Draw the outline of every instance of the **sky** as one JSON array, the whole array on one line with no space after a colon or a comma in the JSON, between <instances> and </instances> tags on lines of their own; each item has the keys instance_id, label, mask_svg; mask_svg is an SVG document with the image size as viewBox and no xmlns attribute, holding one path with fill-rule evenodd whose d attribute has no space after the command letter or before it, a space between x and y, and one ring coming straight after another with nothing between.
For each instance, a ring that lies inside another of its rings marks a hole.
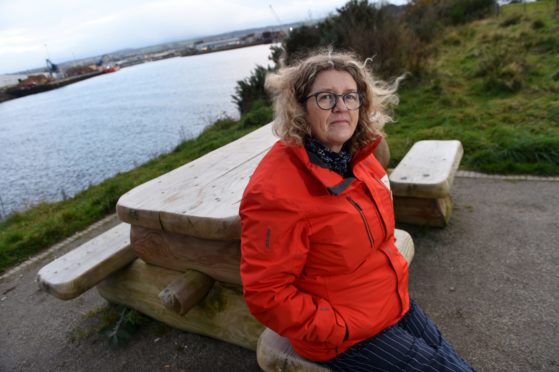
<instances>
[{"instance_id":1,"label":"sky","mask_svg":"<svg viewBox=\"0 0 559 372\"><path fill-rule=\"evenodd\" d=\"M333 13L348 0L270 0L266 1L250 0L86 0L0 0L0 75L44 66L46 57L57 63L99 55L123 49L142 47L172 41L184 40L232 31L279 24L274 12L282 23L319 19ZM390 0L396 4L402 4L407 0Z\"/></svg>"}]
</instances>

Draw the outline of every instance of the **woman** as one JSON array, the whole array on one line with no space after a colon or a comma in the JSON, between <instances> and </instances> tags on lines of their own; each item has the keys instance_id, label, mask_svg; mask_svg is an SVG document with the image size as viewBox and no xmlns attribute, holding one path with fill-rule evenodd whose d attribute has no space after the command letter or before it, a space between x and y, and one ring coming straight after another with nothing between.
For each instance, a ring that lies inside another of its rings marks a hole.
<instances>
[{"instance_id":1,"label":"woman","mask_svg":"<svg viewBox=\"0 0 559 372\"><path fill-rule=\"evenodd\" d=\"M436 327L408 295L408 264L394 245L394 217L392 197L386 172L373 153L383 139L382 126L390 120L385 106L398 102L393 89L373 80L369 71L352 56L345 54L320 53L268 77L267 88L274 94L275 112L274 131L280 138L259 164L246 188L240 208L242 229L241 244L242 253L241 270L245 299L252 314L267 327L288 338L297 354L337 370L440 370L459 371L471 369L442 337Z\"/></svg>"}]
</instances>

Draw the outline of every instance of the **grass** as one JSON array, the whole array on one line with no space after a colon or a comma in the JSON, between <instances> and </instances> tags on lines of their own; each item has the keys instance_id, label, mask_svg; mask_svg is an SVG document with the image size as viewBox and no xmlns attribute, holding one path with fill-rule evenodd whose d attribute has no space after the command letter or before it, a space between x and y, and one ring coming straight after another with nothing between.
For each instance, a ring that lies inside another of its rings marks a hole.
<instances>
[{"instance_id":1,"label":"grass","mask_svg":"<svg viewBox=\"0 0 559 372\"><path fill-rule=\"evenodd\" d=\"M71 331L69 335L70 341L77 344L90 338L99 335L106 339L111 347L116 347L121 346L131 339L134 334L144 327L149 326L154 334L162 335L167 332L170 328L164 324L154 320L147 316L142 314L136 310L120 305L110 304L109 305L91 310L86 315L85 325L76 328Z\"/></svg>"},{"instance_id":2,"label":"grass","mask_svg":"<svg viewBox=\"0 0 559 372\"><path fill-rule=\"evenodd\" d=\"M520 174L559 175L559 50L559 11L555 11L555 0L545 0L525 5L516 4L503 7L500 16L444 30L435 42L438 53L430 64L430 73L419 82L407 79L400 91L401 103L396 109L397 122L386 126L392 156L391 165L396 165L416 141L426 139L459 139L465 148L461 168L491 173ZM132 188L176 168L250 132L254 124L270 122L270 109L259 104L238 122L228 119L220 120L203 132L198 138L182 143L170 153L161 156L131 171L120 174L88 189L70 199L54 203L43 203L23 212L13 214L0 223L0 273L112 213L119 197Z\"/></svg>"},{"instance_id":3,"label":"grass","mask_svg":"<svg viewBox=\"0 0 559 372\"><path fill-rule=\"evenodd\" d=\"M435 41L438 52L430 67L431 73L420 83L409 81L400 92L401 103L396 109L398 122L386 126L392 156L392 165L397 164L415 141L426 139L459 139L465 148L461 168L491 173L553 175L559 174L559 57L559 12L555 11L555 0L546 0L526 5L518 4L503 7L500 16L448 29Z\"/></svg>"}]
</instances>

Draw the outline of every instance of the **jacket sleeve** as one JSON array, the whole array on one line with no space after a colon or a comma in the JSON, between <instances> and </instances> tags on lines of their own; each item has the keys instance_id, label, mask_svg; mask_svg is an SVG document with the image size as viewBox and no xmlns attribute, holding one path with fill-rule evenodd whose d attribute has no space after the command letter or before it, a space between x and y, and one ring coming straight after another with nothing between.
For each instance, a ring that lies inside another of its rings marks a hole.
<instances>
[{"instance_id":1,"label":"jacket sleeve","mask_svg":"<svg viewBox=\"0 0 559 372\"><path fill-rule=\"evenodd\" d=\"M240 209L242 229L241 242L241 274L245 299L252 314L263 324L284 336L311 342L322 342L337 345L342 342L346 333L346 326L343 320L326 300L301 291L296 287L295 282L302 272L305 264L309 247L309 236L310 228L302 212L295 207L274 198L267 198L262 194L250 192L244 196Z\"/></svg>"}]
</instances>

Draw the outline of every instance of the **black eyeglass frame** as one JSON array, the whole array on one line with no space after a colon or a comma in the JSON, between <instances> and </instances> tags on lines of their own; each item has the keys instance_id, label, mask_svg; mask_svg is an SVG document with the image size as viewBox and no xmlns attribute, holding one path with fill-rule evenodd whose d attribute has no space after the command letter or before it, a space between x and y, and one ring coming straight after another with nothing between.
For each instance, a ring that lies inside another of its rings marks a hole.
<instances>
[{"instance_id":1,"label":"black eyeglass frame","mask_svg":"<svg viewBox=\"0 0 559 372\"><path fill-rule=\"evenodd\" d=\"M340 96L347 110L353 111L358 110L363 104L364 99L363 95L357 92L349 92L342 94L336 94L331 92L325 91L320 91L305 97L305 102L312 97L314 97L317 105L319 108L326 111L331 110L337 106ZM324 108L320 105L318 101L318 96L321 94L328 94L332 95L336 97L336 101L333 101L333 105L329 108ZM356 108L350 109L347 104L344 97L351 94L356 94L359 100L359 104Z\"/></svg>"}]
</instances>

